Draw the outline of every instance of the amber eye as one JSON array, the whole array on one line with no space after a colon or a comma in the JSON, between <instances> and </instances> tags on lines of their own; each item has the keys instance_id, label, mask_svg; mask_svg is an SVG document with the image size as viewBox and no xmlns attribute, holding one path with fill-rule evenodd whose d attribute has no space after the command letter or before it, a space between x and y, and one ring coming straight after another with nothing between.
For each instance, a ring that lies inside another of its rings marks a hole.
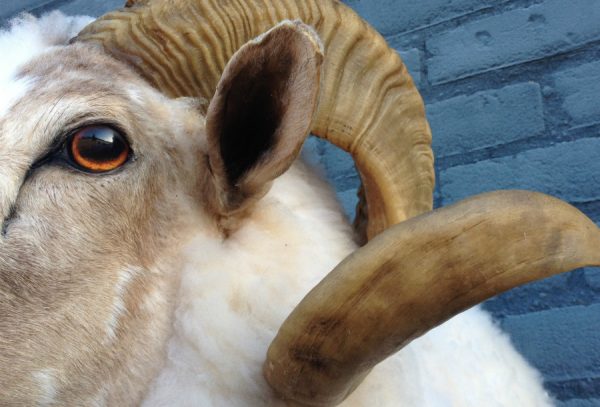
<instances>
[{"instance_id":1,"label":"amber eye","mask_svg":"<svg viewBox=\"0 0 600 407\"><path fill-rule=\"evenodd\" d=\"M113 170L121 166L128 160L130 152L130 148L124 137L116 130L107 126L90 126L80 130L70 137L68 144L68 150L70 158L76 166L86 171L93 172L105 172Z\"/></svg>"}]
</instances>

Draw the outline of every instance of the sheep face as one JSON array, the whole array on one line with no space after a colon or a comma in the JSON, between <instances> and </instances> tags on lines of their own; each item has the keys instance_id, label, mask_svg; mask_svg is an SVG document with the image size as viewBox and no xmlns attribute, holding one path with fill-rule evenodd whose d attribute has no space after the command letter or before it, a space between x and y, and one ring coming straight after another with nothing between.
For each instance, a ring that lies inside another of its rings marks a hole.
<instances>
[{"instance_id":1,"label":"sheep face","mask_svg":"<svg viewBox=\"0 0 600 407\"><path fill-rule=\"evenodd\" d=\"M26 91L3 115L0 122L2 207L3 231L0 243L0 385L0 404L11 402L31 404L60 395L58 399L87 404L89 397L99 396L98 389L122 382L121 388L136 388L125 383L145 381L160 361L158 354L167 334L166 326L171 294L176 282L172 272L177 265L172 253L186 234L186 225L200 214L198 194L195 184L207 171L198 158L202 156L203 121L189 102L168 100L148 86L124 66L90 48L78 45L60 48L29 63L18 75L18 82ZM131 157L121 168L102 174L86 173L69 165L62 152L69 134L79 128L98 123L109 124L121 130L131 145ZM123 378L120 366L137 366Z\"/></svg>"},{"instance_id":2,"label":"sheep face","mask_svg":"<svg viewBox=\"0 0 600 407\"><path fill-rule=\"evenodd\" d=\"M161 354L169 331L169 319L178 279L178 250L192 233L217 240L228 234L266 189L268 182L290 167L307 133L316 104L319 57L310 63L294 53L299 50L315 56L318 48L292 24L284 25L262 39L242 49L232 60L209 110L208 131L197 103L190 99L171 100L154 90L129 68L102 53L95 47L78 44L57 48L26 64L16 76L22 93L8 108L1 120L2 153L2 207L3 231L0 243L0 369L0 404L53 402L75 404L131 402L138 399L162 362ZM68 151L80 130L103 125L121 133L131 148L126 162L111 171L89 172ZM274 51L267 42L293 51L276 50L279 57L264 60L261 50ZM250 135L260 143L242 143L241 154L237 137ZM278 95L274 103L264 96ZM302 91L294 90L303 81Z\"/></svg>"},{"instance_id":3,"label":"sheep face","mask_svg":"<svg viewBox=\"0 0 600 407\"><path fill-rule=\"evenodd\" d=\"M535 278L598 262L599 234L596 226L575 209L546 197L523 193L490 194L383 229L429 208L432 179L428 129L420 98L399 59L374 32L366 30L366 47L354 44L355 36L339 35L329 45L331 59L323 61L323 45L309 26L287 21L245 45L231 57L218 82L205 116L203 103L190 99L170 99L158 91L181 96L178 76L166 71L191 71L186 58L143 79L134 45L127 53L109 43L97 48L99 31L112 26L103 21L83 32L74 45L57 47L21 67L7 87L0 109L0 349L0 404L129 405L139 402L162 363L162 353L169 335L180 270L184 267L180 251L188 242L220 243L244 223L273 180L290 168L310 127L353 152L363 181L365 202L361 203L358 226L365 238L380 234L341 263L298 305L283 325L266 355L263 380L259 373L266 344L252 349L254 376L250 392L258 392L258 400L273 400L276 394L304 405L334 405L345 400L375 364L444 320L495 293ZM110 134L121 133L130 149L120 149L118 165L83 171L81 162L74 166L71 144L89 126L108 128ZM320 29L326 33L338 30L340 19L356 30L366 26L336 1L323 3L329 10ZM139 7L126 18L171 13L176 2L130 1ZM358 391L361 406L370 403L382 376ZM367 89L378 103L371 104L339 92L356 87L360 92ZM384 175L409 173L413 166L426 169L404 184ZM198 88L214 89L196 85L216 72L211 65L191 81ZM297 181L318 195L305 171L295 175ZM316 110L322 61L325 65L321 108ZM198 368L214 366L230 356L220 348L211 362ZM386 138L376 136L389 128L400 129L399 135ZM316 239L312 242L329 253L334 245ZM326 198L309 209L319 211L330 203ZM277 277L305 277L288 270ZM241 389L240 405L248 405L245 389ZM108 19L127 21L119 12ZM364 105L375 110L354 112ZM335 56L349 59L341 66ZM363 53L345 52L356 46Z\"/></svg>"}]
</instances>

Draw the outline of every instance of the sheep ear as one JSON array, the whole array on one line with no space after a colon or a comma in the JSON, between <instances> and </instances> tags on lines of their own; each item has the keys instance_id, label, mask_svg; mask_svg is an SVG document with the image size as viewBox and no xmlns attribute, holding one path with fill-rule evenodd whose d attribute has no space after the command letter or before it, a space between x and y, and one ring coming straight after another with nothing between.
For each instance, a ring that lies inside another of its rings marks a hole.
<instances>
[{"instance_id":1,"label":"sheep ear","mask_svg":"<svg viewBox=\"0 0 600 407\"><path fill-rule=\"evenodd\" d=\"M267 191L271 181L287 170L296 158L310 130L318 99L321 63L323 59L322 50L319 39L312 29L302 23L286 21L282 23L258 38L245 44L232 58L225 68L207 112L206 125L209 162L214 179L218 210L225 215L237 211L263 196Z\"/></svg>"}]
</instances>

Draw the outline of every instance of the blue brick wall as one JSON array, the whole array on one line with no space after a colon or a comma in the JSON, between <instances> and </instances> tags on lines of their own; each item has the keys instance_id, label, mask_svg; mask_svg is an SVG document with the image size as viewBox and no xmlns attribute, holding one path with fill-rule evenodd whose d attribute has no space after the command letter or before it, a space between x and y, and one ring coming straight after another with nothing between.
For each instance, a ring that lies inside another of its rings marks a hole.
<instances>
[{"instance_id":1,"label":"blue brick wall","mask_svg":"<svg viewBox=\"0 0 600 407\"><path fill-rule=\"evenodd\" d=\"M552 194L573 203L600 224L600 0L344 0L378 29L401 55L424 97L433 132L437 180L435 205L442 206L471 195L498 188L525 188ZM563 407L600 407L600 269L587 268L515 289L488 301L485 306L511 335L517 347L544 375L547 387ZM310 140L309 145L321 159L348 213L353 216L358 179L348 156L320 140ZM121 5L125 0L4 0L0 6L0 22L19 10L29 9L38 14L58 7L68 13L100 14Z\"/></svg>"},{"instance_id":2,"label":"blue brick wall","mask_svg":"<svg viewBox=\"0 0 600 407\"><path fill-rule=\"evenodd\" d=\"M57 9L71 15L87 15L98 16L114 9L122 7L127 0L0 0L0 25L4 25L11 17L20 12L26 11L35 15L39 15Z\"/></svg>"}]
</instances>

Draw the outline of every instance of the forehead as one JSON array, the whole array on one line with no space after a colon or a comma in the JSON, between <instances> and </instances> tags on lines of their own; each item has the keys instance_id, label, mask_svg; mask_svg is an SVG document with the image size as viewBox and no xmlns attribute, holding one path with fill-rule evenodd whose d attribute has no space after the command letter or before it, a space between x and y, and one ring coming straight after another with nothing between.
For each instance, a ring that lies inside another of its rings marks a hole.
<instances>
[{"instance_id":1,"label":"forehead","mask_svg":"<svg viewBox=\"0 0 600 407\"><path fill-rule=\"evenodd\" d=\"M14 158L16 154L34 155L51 142L66 121L93 111L98 116L111 116L127 110L128 101L138 99L134 88L139 85L140 79L131 71L116 61L104 55L100 50L84 45L67 45L69 40L82 29L92 19L67 17L59 13L54 13L38 19L27 17L13 22L10 29L0 33L0 89L0 150L9 151ZM118 77L125 80L114 81Z\"/></svg>"},{"instance_id":2,"label":"forehead","mask_svg":"<svg viewBox=\"0 0 600 407\"><path fill-rule=\"evenodd\" d=\"M87 20L76 23L61 15L55 15L36 20L22 22L10 31L0 34L0 53L7 58L0 58L0 157L0 213L7 210L9 196L14 196L17 187L33 163L70 132L82 126L94 123L114 124L124 131L138 156L153 156L160 153L165 142L169 146L187 146L194 138L190 138L203 123L192 102L184 100L172 100L150 86L128 66L106 55L103 50L94 46L79 43L68 45L68 40L73 37ZM50 41L40 25L61 25L70 26ZM30 53L13 58L11 52L21 46L26 47L27 41L37 44ZM36 35L30 36L26 32L28 28L37 31ZM2 41L11 46L3 49Z\"/></svg>"},{"instance_id":3,"label":"forehead","mask_svg":"<svg viewBox=\"0 0 600 407\"><path fill-rule=\"evenodd\" d=\"M9 154L15 159L20 156L29 161L42 152L70 127L87 122L96 121L130 123L131 105L136 99L136 89L140 88L140 79L129 69L93 48L79 44L73 45L51 47L20 66L13 72L12 77L0 86L0 155Z\"/></svg>"}]
</instances>

